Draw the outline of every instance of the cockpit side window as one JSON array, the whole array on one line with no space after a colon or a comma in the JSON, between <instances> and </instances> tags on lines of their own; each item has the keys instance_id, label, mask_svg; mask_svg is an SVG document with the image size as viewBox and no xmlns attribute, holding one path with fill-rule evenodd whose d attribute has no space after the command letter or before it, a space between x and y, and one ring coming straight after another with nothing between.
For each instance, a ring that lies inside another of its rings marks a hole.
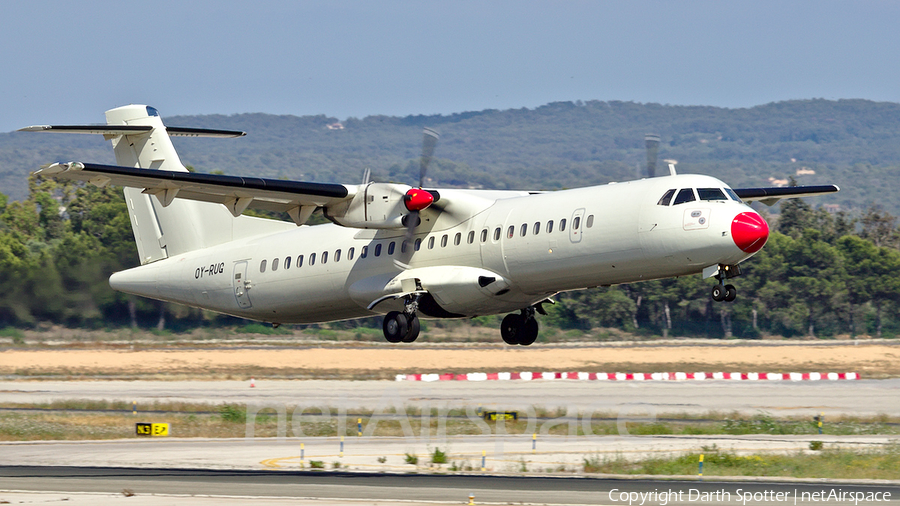
<instances>
[{"instance_id":1,"label":"cockpit side window","mask_svg":"<svg viewBox=\"0 0 900 506\"><path fill-rule=\"evenodd\" d=\"M729 196L733 200L742 203L742 201L736 193L730 188L725 187L725 191Z\"/></svg>"},{"instance_id":2,"label":"cockpit side window","mask_svg":"<svg viewBox=\"0 0 900 506\"><path fill-rule=\"evenodd\" d=\"M685 203L694 201L696 200L694 194L693 189L690 188L680 189L674 201L673 205L677 205Z\"/></svg>"},{"instance_id":3,"label":"cockpit side window","mask_svg":"<svg viewBox=\"0 0 900 506\"><path fill-rule=\"evenodd\" d=\"M723 191L719 188L698 188L698 193L700 200L709 201L728 200Z\"/></svg>"},{"instance_id":4,"label":"cockpit side window","mask_svg":"<svg viewBox=\"0 0 900 506\"><path fill-rule=\"evenodd\" d=\"M670 204L671 200L675 193L676 189L669 189L660 199L657 204L663 206L667 206Z\"/></svg>"}]
</instances>

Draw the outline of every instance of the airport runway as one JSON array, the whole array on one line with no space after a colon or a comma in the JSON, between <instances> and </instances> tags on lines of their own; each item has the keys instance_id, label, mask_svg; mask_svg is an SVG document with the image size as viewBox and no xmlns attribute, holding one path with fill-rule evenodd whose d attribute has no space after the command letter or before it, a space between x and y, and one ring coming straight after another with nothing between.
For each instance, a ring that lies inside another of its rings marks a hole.
<instances>
[{"instance_id":1,"label":"airport runway","mask_svg":"<svg viewBox=\"0 0 900 506\"><path fill-rule=\"evenodd\" d=\"M523 460L532 472L562 465L574 470L586 455L636 455L694 451L713 444L738 451L795 451L808 446L810 437L796 436L591 438L541 437L538 452L531 454L528 435L503 437L469 436L444 440L420 439L393 441L381 437L347 442L345 457L339 457L337 438L306 440L306 459L316 457L329 464L340 460L354 472L302 472L297 439L183 440L178 439L89 442L2 443L3 462L26 466L0 468L0 490L82 492L69 498L68 504L117 504L126 499L130 505L157 504L160 497L145 494L166 494L165 503L189 505L263 503L262 496L274 504L297 504L303 497L320 506L367 500L386 504L466 503L469 492L476 494L476 504L513 502L527 504L628 504L629 497L615 494L674 490L682 494L681 500L645 500L643 504L760 504L762 500L745 501L736 490L801 493L806 485L767 483L722 484L717 482L625 481L571 478L406 475L403 460L406 451L426 455L435 444L447 444L452 456L477 468L482 450L486 451L489 473L514 473ZM139 410L155 401L234 403L273 407L320 406L349 410L356 408L381 409L393 406L445 407L522 408L535 405L584 412L640 417L649 414L767 411L777 417L819 413L865 415L900 413L900 379L829 382L593 382L565 380L518 382L452 382L426 383L375 381L257 381L252 389L247 381L0 381L0 402L33 403L69 399L137 401ZM840 438L843 444L882 445L891 438ZM731 494L700 501L689 497L690 489L704 490ZM854 484L818 484L809 489L858 490ZM900 496L897 484L866 489L892 493L892 502ZM120 492L127 487L139 495L124 499ZM8 497L29 502L28 493ZM823 504L811 498L796 504ZM102 467L107 470L90 470L81 466ZM386 463L376 464L378 457L387 457ZM829 444L829 436L815 436Z\"/></svg>"},{"instance_id":2,"label":"airport runway","mask_svg":"<svg viewBox=\"0 0 900 506\"><path fill-rule=\"evenodd\" d=\"M227 471L70 467L33 467L1 466L0 471L0 488L12 491L24 486L32 490L65 491L95 494L93 504L209 504L203 495L219 499L215 504L233 504L270 503L266 499L282 499L278 503L327 505L365 502L385 505L450 504L467 504L469 495L474 495L476 504L661 505L832 504L854 504L854 500L826 501L820 498L835 494L863 499L855 504L900 504L900 484L811 483L766 481L748 483L704 480L595 479L591 478L373 474L322 472ZM120 493L126 488L136 495L125 499ZM78 496L69 496L66 504L78 504ZM142 501L151 494L165 494L169 496L150 496L154 502ZM0 501L11 494L0 491ZM98 501L101 494L109 494L104 502Z\"/></svg>"},{"instance_id":3,"label":"airport runway","mask_svg":"<svg viewBox=\"0 0 900 506\"><path fill-rule=\"evenodd\" d=\"M823 412L828 416L844 414L863 416L900 414L900 379L876 380L798 382L784 381L731 382L727 381L631 382L560 380L464 382L445 381L433 383L378 381L284 380L257 380L254 388L244 381L0 381L0 403L34 403L73 399L137 401L139 409L156 401L174 401L247 404L269 406L321 406L351 410L355 408L377 409L392 406L450 407L455 408L481 405L485 408L520 409L530 406L567 409L569 413L582 412L617 414L624 412L686 413L701 414L713 411L726 413L736 411L752 414L765 410L776 417L791 416L810 416Z\"/></svg>"}]
</instances>

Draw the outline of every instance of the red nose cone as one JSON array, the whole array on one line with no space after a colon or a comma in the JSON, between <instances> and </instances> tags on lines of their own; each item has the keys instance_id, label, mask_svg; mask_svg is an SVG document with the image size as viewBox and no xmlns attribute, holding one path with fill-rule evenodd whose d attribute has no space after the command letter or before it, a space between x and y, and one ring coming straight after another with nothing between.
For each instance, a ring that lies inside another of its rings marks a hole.
<instances>
[{"instance_id":1,"label":"red nose cone","mask_svg":"<svg viewBox=\"0 0 900 506\"><path fill-rule=\"evenodd\" d=\"M766 242L769 234L769 229L767 224L763 218L758 214L754 212L745 212L738 215L732 220L731 231L734 242L741 250L747 253L754 253L760 250Z\"/></svg>"},{"instance_id":2,"label":"red nose cone","mask_svg":"<svg viewBox=\"0 0 900 506\"><path fill-rule=\"evenodd\" d=\"M420 211L428 207L433 203L434 199L433 195L429 192L425 190L413 188L406 193L405 200L405 205L409 211Z\"/></svg>"}]
</instances>

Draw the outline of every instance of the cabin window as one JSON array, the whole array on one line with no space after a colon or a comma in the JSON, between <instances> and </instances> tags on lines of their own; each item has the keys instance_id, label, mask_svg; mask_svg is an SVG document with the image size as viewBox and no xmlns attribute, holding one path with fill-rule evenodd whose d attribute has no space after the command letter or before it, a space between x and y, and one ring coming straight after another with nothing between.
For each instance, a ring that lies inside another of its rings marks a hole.
<instances>
[{"instance_id":1,"label":"cabin window","mask_svg":"<svg viewBox=\"0 0 900 506\"><path fill-rule=\"evenodd\" d=\"M728 199L720 188L698 188L699 199L703 201L711 201L728 200Z\"/></svg>"},{"instance_id":2,"label":"cabin window","mask_svg":"<svg viewBox=\"0 0 900 506\"><path fill-rule=\"evenodd\" d=\"M407 249L408 242L405 240L401 242L401 253L405 253Z\"/></svg>"},{"instance_id":3,"label":"cabin window","mask_svg":"<svg viewBox=\"0 0 900 506\"><path fill-rule=\"evenodd\" d=\"M694 201L696 200L694 194L693 189L689 188L679 190L673 205L677 205L685 203Z\"/></svg>"},{"instance_id":4,"label":"cabin window","mask_svg":"<svg viewBox=\"0 0 900 506\"><path fill-rule=\"evenodd\" d=\"M328 252L326 251L322 254L321 258L321 262L322 264L326 264L328 260Z\"/></svg>"},{"instance_id":5,"label":"cabin window","mask_svg":"<svg viewBox=\"0 0 900 506\"><path fill-rule=\"evenodd\" d=\"M475 235L475 233L474 231L470 231L468 234L467 241L468 244L473 244Z\"/></svg>"},{"instance_id":6,"label":"cabin window","mask_svg":"<svg viewBox=\"0 0 900 506\"><path fill-rule=\"evenodd\" d=\"M309 265L311 266L315 265L316 259L316 253L311 253L309 256Z\"/></svg>"},{"instance_id":7,"label":"cabin window","mask_svg":"<svg viewBox=\"0 0 900 506\"><path fill-rule=\"evenodd\" d=\"M541 225L539 222L535 222L533 228L533 233L534 235L538 235L540 231Z\"/></svg>"},{"instance_id":8,"label":"cabin window","mask_svg":"<svg viewBox=\"0 0 900 506\"><path fill-rule=\"evenodd\" d=\"M260 266L260 272L262 273L266 271L267 261L265 259L261 261Z\"/></svg>"},{"instance_id":9,"label":"cabin window","mask_svg":"<svg viewBox=\"0 0 900 506\"><path fill-rule=\"evenodd\" d=\"M417 238L415 242L415 246L414 247L415 251L419 251L421 246L422 240L421 238Z\"/></svg>"},{"instance_id":10,"label":"cabin window","mask_svg":"<svg viewBox=\"0 0 900 506\"><path fill-rule=\"evenodd\" d=\"M277 271L277 270L279 266L279 259L277 258L275 258L272 263L272 272Z\"/></svg>"},{"instance_id":11,"label":"cabin window","mask_svg":"<svg viewBox=\"0 0 900 506\"><path fill-rule=\"evenodd\" d=\"M587 217L586 224L586 228L591 228L593 225L594 219L594 215L590 215Z\"/></svg>"},{"instance_id":12,"label":"cabin window","mask_svg":"<svg viewBox=\"0 0 900 506\"><path fill-rule=\"evenodd\" d=\"M298 268L302 267L303 263L304 257L303 255L298 255L297 258L296 263L296 267Z\"/></svg>"},{"instance_id":13,"label":"cabin window","mask_svg":"<svg viewBox=\"0 0 900 506\"><path fill-rule=\"evenodd\" d=\"M483 229L481 235L481 242L483 243L487 241L488 234L488 230L487 229Z\"/></svg>"},{"instance_id":14,"label":"cabin window","mask_svg":"<svg viewBox=\"0 0 900 506\"><path fill-rule=\"evenodd\" d=\"M521 237L525 237L527 233L528 224L522 224L520 228L520 235Z\"/></svg>"},{"instance_id":15,"label":"cabin window","mask_svg":"<svg viewBox=\"0 0 900 506\"><path fill-rule=\"evenodd\" d=\"M441 242L441 246L442 248L447 246L448 242L448 237L446 234L442 236Z\"/></svg>"},{"instance_id":16,"label":"cabin window","mask_svg":"<svg viewBox=\"0 0 900 506\"><path fill-rule=\"evenodd\" d=\"M548 234L552 232L553 230L554 221L553 220L549 220L547 224L547 232Z\"/></svg>"},{"instance_id":17,"label":"cabin window","mask_svg":"<svg viewBox=\"0 0 900 506\"><path fill-rule=\"evenodd\" d=\"M335 252L334 257L334 262L339 262L341 257L341 253L342 251L341 249L337 249Z\"/></svg>"},{"instance_id":18,"label":"cabin window","mask_svg":"<svg viewBox=\"0 0 900 506\"><path fill-rule=\"evenodd\" d=\"M513 226L509 226L507 232L507 238L510 239L514 237L514 233L515 227Z\"/></svg>"},{"instance_id":19,"label":"cabin window","mask_svg":"<svg viewBox=\"0 0 900 506\"><path fill-rule=\"evenodd\" d=\"M428 249L433 249L435 243L435 239L434 236L430 236L428 240Z\"/></svg>"},{"instance_id":20,"label":"cabin window","mask_svg":"<svg viewBox=\"0 0 900 506\"><path fill-rule=\"evenodd\" d=\"M500 239L501 233L501 227L497 226L495 230L493 236L494 241L498 241Z\"/></svg>"},{"instance_id":21,"label":"cabin window","mask_svg":"<svg viewBox=\"0 0 900 506\"><path fill-rule=\"evenodd\" d=\"M454 239L454 245L457 246L461 244L461 233L458 232L455 236Z\"/></svg>"},{"instance_id":22,"label":"cabin window","mask_svg":"<svg viewBox=\"0 0 900 506\"><path fill-rule=\"evenodd\" d=\"M360 257L361 259L365 259L367 257L368 253L368 246L363 246L361 250L361 253Z\"/></svg>"},{"instance_id":23,"label":"cabin window","mask_svg":"<svg viewBox=\"0 0 900 506\"><path fill-rule=\"evenodd\" d=\"M676 189L669 189L660 199L657 204L663 206L667 206L670 204L671 200L675 193Z\"/></svg>"},{"instance_id":24,"label":"cabin window","mask_svg":"<svg viewBox=\"0 0 900 506\"><path fill-rule=\"evenodd\" d=\"M355 252L355 248L352 247L348 249L347 258L349 260L353 260Z\"/></svg>"},{"instance_id":25,"label":"cabin window","mask_svg":"<svg viewBox=\"0 0 900 506\"><path fill-rule=\"evenodd\" d=\"M290 256L289 256L285 258L284 263L284 269L290 269L291 265L292 265L291 260L292 260Z\"/></svg>"},{"instance_id":26,"label":"cabin window","mask_svg":"<svg viewBox=\"0 0 900 506\"><path fill-rule=\"evenodd\" d=\"M381 253L382 248L382 244L380 243L379 243L375 245L374 254L374 256L379 257Z\"/></svg>"},{"instance_id":27,"label":"cabin window","mask_svg":"<svg viewBox=\"0 0 900 506\"><path fill-rule=\"evenodd\" d=\"M566 227L566 222L568 221L564 218L560 220L560 224L559 228L560 232L561 232L565 231Z\"/></svg>"},{"instance_id":28,"label":"cabin window","mask_svg":"<svg viewBox=\"0 0 900 506\"><path fill-rule=\"evenodd\" d=\"M388 255L393 255L395 250L395 242L391 241L388 247Z\"/></svg>"},{"instance_id":29,"label":"cabin window","mask_svg":"<svg viewBox=\"0 0 900 506\"><path fill-rule=\"evenodd\" d=\"M579 216L580 217L575 217L573 220L573 230L578 230L580 225L581 217Z\"/></svg>"}]
</instances>

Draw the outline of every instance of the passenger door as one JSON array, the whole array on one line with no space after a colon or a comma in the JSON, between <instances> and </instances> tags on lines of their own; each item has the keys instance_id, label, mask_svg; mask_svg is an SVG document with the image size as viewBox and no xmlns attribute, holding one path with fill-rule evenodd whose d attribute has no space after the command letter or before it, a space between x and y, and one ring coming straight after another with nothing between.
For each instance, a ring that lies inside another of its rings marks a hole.
<instances>
[{"instance_id":1,"label":"passenger door","mask_svg":"<svg viewBox=\"0 0 900 506\"><path fill-rule=\"evenodd\" d=\"M249 295L249 291L251 287L250 281L247 277L248 265L248 261L242 261L235 263L233 274L233 286L234 292L239 309L248 309L252 307L251 301Z\"/></svg>"},{"instance_id":2,"label":"passenger door","mask_svg":"<svg viewBox=\"0 0 900 506\"><path fill-rule=\"evenodd\" d=\"M574 211L569 227L570 237L570 241L573 243L580 243L582 236L582 231L585 225L584 220L585 209L581 208Z\"/></svg>"}]
</instances>

